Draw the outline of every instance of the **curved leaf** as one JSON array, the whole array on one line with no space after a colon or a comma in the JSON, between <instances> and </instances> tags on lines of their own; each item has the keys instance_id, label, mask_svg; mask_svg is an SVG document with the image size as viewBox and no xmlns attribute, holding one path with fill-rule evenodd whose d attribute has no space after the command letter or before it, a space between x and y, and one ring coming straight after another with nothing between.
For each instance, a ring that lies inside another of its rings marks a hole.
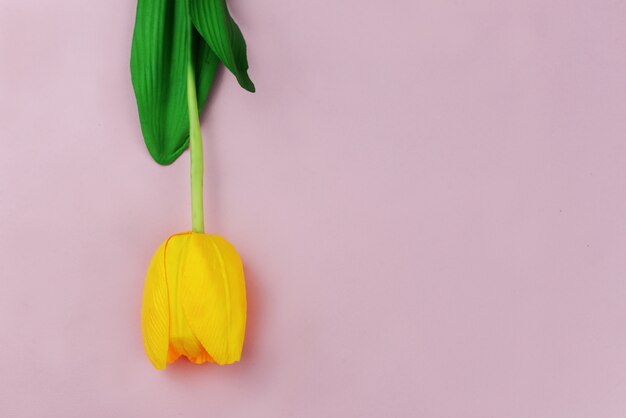
<instances>
[{"instance_id":1,"label":"curved leaf","mask_svg":"<svg viewBox=\"0 0 626 418\"><path fill-rule=\"evenodd\" d=\"M176 0L138 0L135 27L133 37L131 55L131 77L135 92L142 131L147 148L155 161L164 165L171 164L188 147L189 123L187 104L187 65L189 49L189 36L193 36L192 43L197 90L198 106L200 111L207 98L219 60L189 23L187 9L184 1Z\"/></svg>"},{"instance_id":2,"label":"curved leaf","mask_svg":"<svg viewBox=\"0 0 626 418\"><path fill-rule=\"evenodd\" d=\"M196 28L222 62L235 76L242 87L251 92L255 92L255 86L247 74L248 66L245 41L239 28L230 15L225 0L189 0L191 18Z\"/></svg>"}]
</instances>

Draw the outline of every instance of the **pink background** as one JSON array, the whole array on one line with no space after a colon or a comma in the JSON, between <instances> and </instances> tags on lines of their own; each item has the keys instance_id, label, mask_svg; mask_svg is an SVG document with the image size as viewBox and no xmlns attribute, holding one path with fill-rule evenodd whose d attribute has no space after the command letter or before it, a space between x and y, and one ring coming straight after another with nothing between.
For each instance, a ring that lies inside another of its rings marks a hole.
<instances>
[{"instance_id":1,"label":"pink background","mask_svg":"<svg viewBox=\"0 0 626 418\"><path fill-rule=\"evenodd\" d=\"M493 1L231 0L231 10L248 39L251 74L259 92L251 96L238 87L230 74L221 73L203 122L206 162L207 229L228 237L244 257L249 291L249 325L243 361L234 367L193 366L182 360L162 373L154 370L143 353L139 320L144 274L153 251L170 234L190 228L188 154L167 169L152 162L142 142L129 75L129 55L135 0L0 0L0 417L279 417L622 418L626 415L626 7L625 1Z\"/></svg>"}]
</instances>

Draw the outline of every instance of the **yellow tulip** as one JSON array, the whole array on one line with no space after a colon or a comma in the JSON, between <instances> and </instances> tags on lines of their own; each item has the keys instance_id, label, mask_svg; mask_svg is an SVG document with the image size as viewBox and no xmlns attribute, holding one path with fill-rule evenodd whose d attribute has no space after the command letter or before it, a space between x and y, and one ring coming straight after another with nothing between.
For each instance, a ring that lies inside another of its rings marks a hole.
<instances>
[{"instance_id":1,"label":"yellow tulip","mask_svg":"<svg viewBox=\"0 0 626 418\"><path fill-rule=\"evenodd\" d=\"M186 232L171 236L159 247L149 266L144 289L142 308L142 333L145 351L153 365L158 369L163 369L182 355L194 363L215 362L221 365L240 361L244 338L246 318L246 295L243 269L240 257L232 245L219 236L193 232Z\"/></svg>"}]
</instances>

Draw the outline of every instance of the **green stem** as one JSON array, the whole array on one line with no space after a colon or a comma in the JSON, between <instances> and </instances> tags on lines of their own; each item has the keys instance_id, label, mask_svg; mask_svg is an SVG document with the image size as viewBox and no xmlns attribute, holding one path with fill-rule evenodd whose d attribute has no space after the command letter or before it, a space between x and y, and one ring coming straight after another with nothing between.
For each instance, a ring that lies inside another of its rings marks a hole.
<instances>
[{"instance_id":1,"label":"green stem","mask_svg":"<svg viewBox=\"0 0 626 418\"><path fill-rule=\"evenodd\" d=\"M196 85L193 62L191 43L190 38L187 68L187 86L188 108L190 127L189 145L190 155L191 195L192 223L192 232L204 233L203 189L203 174L204 170L202 141L198 111L196 91ZM191 30L189 34L191 36Z\"/></svg>"}]
</instances>

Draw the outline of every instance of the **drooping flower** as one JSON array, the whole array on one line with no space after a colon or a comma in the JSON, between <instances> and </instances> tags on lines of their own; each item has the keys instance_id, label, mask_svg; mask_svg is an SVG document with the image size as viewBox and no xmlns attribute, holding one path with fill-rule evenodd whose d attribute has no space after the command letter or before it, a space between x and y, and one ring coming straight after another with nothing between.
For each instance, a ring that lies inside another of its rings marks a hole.
<instances>
[{"instance_id":1,"label":"drooping flower","mask_svg":"<svg viewBox=\"0 0 626 418\"><path fill-rule=\"evenodd\" d=\"M182 355L194 363L215 362L221 365L233 363L240 360L244 338L246 319L246 294L242 263L234 247L220 236L191 232L172 235L159 247L149 266L144 289L142 309L142 333L145 350L150 360L157 369L163 369Z\"/></svg>"},{"instance_id":2,"label":"drooping flower","mask_svg":"<svg viewBox=\"0 0 626 418\"><path fill-rule=\"evenodd\" d=\"M132 44L130 68L142 133L150 155L160 165L170 165L189 147L190 164L192 232L173 235L160 246L150 264L145 284L142 311L142 334L147 355L157 369L162 369L182 355L194 363L215 362L219 364L233 363L240 359L246 323L246 297L242 263L235 249L220 236L204 234L203 188L204 165L199 114L207 99L217 68L221 62L233 75L242 88L254 93L255 87L248 75L247 46L242 33L230 14L225 0L137 0L136 18Z\"/></svg>"}]
</instances>

